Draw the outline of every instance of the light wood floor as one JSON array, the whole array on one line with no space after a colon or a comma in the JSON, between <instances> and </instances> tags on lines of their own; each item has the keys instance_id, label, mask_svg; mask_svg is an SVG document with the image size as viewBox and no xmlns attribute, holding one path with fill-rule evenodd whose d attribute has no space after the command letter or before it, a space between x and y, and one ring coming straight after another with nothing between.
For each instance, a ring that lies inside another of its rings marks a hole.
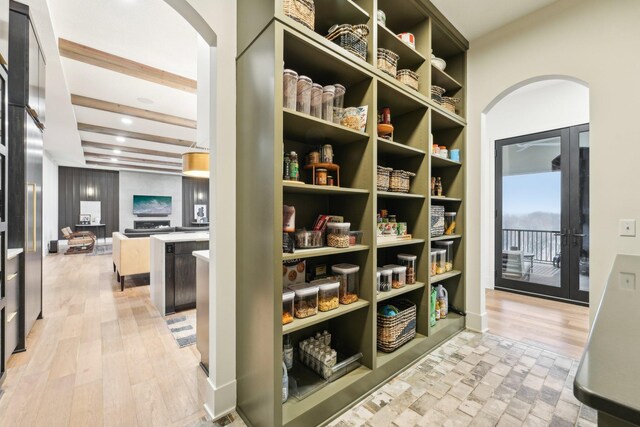
<instances>
[{"instance_id":1,"label":"light wood floor","mask_svg":"<svg viewBox=\"0 0 640 427\"><path fill-rule=\"evenodd\" d=\"M202 397L207 378L198 366L199 356L194 346L179 349L162 318L149 301L149 286L132 287L129 279L124 293L120 292L112 269L111 256L55 255L44 259L44 319L37 321L28 339L28 350L9 359L7 376L3 388L5 393L0 399L0 425L5 426L166 426L187 426L197 424L204 415ZM145 283L144 279L135 282Z\"/></svg>"},{"instance_id":2,"label":"light wood floor","mask_svg":"<svg viewBox=\"0 0 640 427\"><path fill-rule=\"evenodd\" d=\"M486 308L488 316L489 332L498 335L542 348L579 360L587 340L589 329L589 309L585 307L506 292L494 290L486 290Z\"/></svg>"}]
</instances>

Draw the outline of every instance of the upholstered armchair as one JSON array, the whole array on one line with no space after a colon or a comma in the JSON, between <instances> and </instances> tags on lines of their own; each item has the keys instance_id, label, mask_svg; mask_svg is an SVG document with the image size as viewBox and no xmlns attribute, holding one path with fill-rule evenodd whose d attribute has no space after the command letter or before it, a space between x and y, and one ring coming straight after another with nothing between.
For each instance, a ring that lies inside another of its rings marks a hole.
<instances>
[{"instance_id":1,"label":"upholstered armchair","mask_svg":"<svg viewBox=\"0 0 640 427\"><path fill-rule=\"evenodd\" d=\"M92 232L88 231L73 232L69 227L66 227L61 230L64 238L66 239L69 247L72 253L79 250L84 251L82 252L92 250L95 244L96 240L96 236Z\"/></svg>"}]
</instances>

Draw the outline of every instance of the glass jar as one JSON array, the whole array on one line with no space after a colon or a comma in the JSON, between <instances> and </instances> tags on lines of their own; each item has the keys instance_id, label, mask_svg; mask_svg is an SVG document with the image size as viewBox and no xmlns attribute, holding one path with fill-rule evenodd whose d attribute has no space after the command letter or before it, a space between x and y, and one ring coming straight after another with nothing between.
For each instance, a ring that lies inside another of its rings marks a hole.
<instances>
[{"instance_id":1,"label":"glass jar","mask_svg":"<svg viewBox=\"0 0 640 427\"><path fill-rule=\"evenodd\" d=\"M333 154L333 149L331 144L326 144L322 146L321 161L324 163L333 163L334 153Z\"/></svg>"},{"instance_id":2,"label":"glass jar","mask_svg":"<svg viewBox=\"0 0 640 427\"><path fill-rule=\"evenodd\" d=\"M434 247L435 245L437 249L441 249L445 250L445 271L448 272L453 270L453 248L454 242L449 240L450 241L440 241L434 242Z\"/></svg>"},{"instance_id":3,"label":"glass jar","mask_svg":"<svg viewBox=\"0 0 640 427\"><path fill-rule=\"evenodd\" d=\"M392 287L392 277L393 273L391 269L387 268L378 268L378 272L379 272L381 276L380 279L380 291L383 292L387 292L391 291Z\"/></svg>"},{"instance_id":4,"label":"glass jar","mask_svg":"<svg viewBox=\"0 0 640 427\"><path fill-rule=\"evenodd\" d=\"M350 223L327 223L327 246L331 247L340 248L349 248L349 241Z\"/></svg>"},{"instance_id":5,"label":"glass jar","mask_svg":"<svg viewBox=\"0 0 640 427\"><path fill-rule=\"evenodd\" d=\"M306 283L301 283L303 284L291 285L288 288L295 293L294 300L294 311L295 317L301 319L315 315L318 311L318 292L319 290L317 286Z\"/></svg>"},{"instance_id":6,"label":"glass jar","mask_svg":"<svg viewBox=\"0 0 640 427\"><path fill-rule=\"evenodd\" d=\"M393 264L389 264L384 266L384 268L388 268L392 270L392 289L400 289L404 287L406 283L406 268L407 267Z\"/></svg>"},{"instance_id":7,"label":"glass jar","mask_svg":"<svg viewBox=\"0 0 640 427\"><path fill-rule=\"evenodd\" d=\"M350 231L350 246L353 246L358 245L362 243L362 240L363 232L354 230L355 231Z\"/></svg>"},{"instance_id":8,"label":"glass jar","mask_svg":"<svg viewBox=\"0 0 640 427\"><path fill-rule=\"evenodd\" d=\"M311 91L313 83L311 79L306 76L302 75L298 77L297 86L297 95L296 110L302 113L306 114L310 114L311 100Z\"/></svg>"},{"instance_id":9,"label":"glass jar","mask_svg":"<svg viewBox=\"0 0 640 427\"><path fill-rule=\"evenodd\" d=\"M333 104L335 93L335 86L331 85L327 85L329 86L324 86L323 90L322 99L322 120L333 121Z\"/></svg>"},{"instance_id":10,"label":"glass jar","mask_svg":"<svg viewBox=\"0 0 640 427\"><path fill-rule=\"evenodd\" d=\"M434 276L436 275L437 267L437 256L436 251L432 249L430 252L430 276Z\"/></svg>"},{"instance_id":11,"label":"glass jar","mask_svg":"<svg viewBox=\"0 0 640 427\"><path fill-rule=\"evenodd\" d=\"M318 295L318 305L319 311L324 312L339 308L339 294L340 282L336 280L323 279L321 280L314 281L310 284L317 285L319 290Z\"/></svg>"},{"instance_id":12,"label":"glass jar","mask_svg":"<svg viewBox=\"0 0 640 427\"><path fill-rule=\"evenodd\" d=\"M416 264L417 256L410 254L398 254L397 259L398 257L398 264L406 267L406 284L416 284Z\"/></svg>"},{"instance_id":13,"label":"glass jar","mask_svg":"<svg viewBox=\"0 0 640 427\"><path fill-rule=\"evenodd\" d=\"M297 72L289 69L285 69L283 75L283 108L294 109L296 108L297 92L297 86L298 76Z\"/></svg>"},{"instance_id":14,"label":"glass jar","mask_svg":"<svg viewBox=\"0 0 640 427\"><path fill-rule=\"evenodd\" d=\"M386 15L384 11L379 9L378 11L377 9L377 20L380 25L384 27L386 26Z\"/></svg>"},{"instance_id":15,"label":"glass jar","mask_svg":"<svg viewBox=\"0 0 640 427\"><path fill-rule=\"evenodd\" d=\"M445 212L444 215L445 226L445 230L444 234L447 235L452 235L455 233L456 223L456 219L457 213L455 212Z\"/></svg>"},{"instance_id":16,"label":"glass jar","mask_svg":"<svg viewBox=\"0 0 640 427\"><path fill-rule=\"evenodd\" d=\"M283 305L282 314L282 324L285 325L293 321L294 307L294 299L295 293L292 291L284 291L282 295L282 301Z\"/></svg>"},{"instance_id":17,"label":"glass jar","mask_svg":"<svg viewBox=\"0 0 640 427\"><path fill-rule=\"evenodd\" d=\"M439 156L446 159L447 157L448 159L448 149L445 147L447 146L440 146L439 149Z\"/></svg>"},{"instance_id":18,"label":"glass jar","mask_svg":"<svg viewBox=\"0 0 640 427\"><path fill-rule=\"evenodd\" d=\"M323 88L321 84L314 83L311 89L310 110L310 114L314 117L318 118L322 118L322 102Z\"/></svg>"},{"instance_id":19,"label":"glass jar","mask_svg":"<svg viewBox=\"0 0 640 427\"><path fill-rule=\"evenodd\" d=\"M330 174L327 178L327 185L330 186L334 186L334 180L333 176L330 176Z\"/></svg>"},{"instance_id":20,"label":"glass jar","mask_svg":"<svg viewBox=\"0 0 640 427\"><path fill-rule=\"evenodd\" d=\"M340 283L339 294L339 300L341 304L349 304L358 301L359 289L359 271L360 267L357 265L343 263L332 266L332 271Z\"/></svg>"},{"instance_id":21,"label":"glass jar","mask_svg":"<svg viewBox=\"0 0 640 427\"><path fill-rule=\"evenodd\" d=\"M333 120L334 123L339 124L340 122L340 116L334 113L337 111L341 111L344 107L344 97L346 90L344 86L340 84L334 84L335 92L333 102L334 111Z\"/></svg>"},{"instance_id":22,"label":"glass jar","mask_svg":"<svg viewBox=\"0 0 640 427\"><path fill-rule=\"evenodd\" d=\"M342 125L353 130L360 131L361 126L360 119L360 113L358 109L353 107L344 109L341 119L338 121Z\"/></svg>"},{"instance_id":23,"label":"glass jar","mask_svg":"<svg viewBox=\"0 0 640 427\"><path fill-rule=\"evenodd\" d=\"M381 292L381 273L379 268L376 273L376 278L377 282L376 289L378 293Z\"/></svg>"},{"instance_id":24,"label":"glass jar","mask_svg":"<svg viewBox=\"0 0 640 427\"><path fill-rule=\"evenodd\" d=\"M442 249L433 249L432 252L435 252L435 274L437 275L444 274L446 271L446 250Z\"/></svg>"},{"instance_id":25,"label":"glass jar","mask_svg":"<svg viewBox=\"0 0 640 427\"><path fill-rule=\"evenodd\" d=\"M307 164L311 164L320 163L321 159L321 156L319 151L315 150L310 152L309 152L307 156Z\"/></svg>"},{"instance_id":26,"label":"glass jar","mask_svg":"<svg viewBox=\"0 0 640 427\"><path fill-rule=\"evenodd\" d=\"M315 170L316 175L315 178L315 185L327 185L327 169L321 168L319 168Z\"/></svg>"}]
</instances>

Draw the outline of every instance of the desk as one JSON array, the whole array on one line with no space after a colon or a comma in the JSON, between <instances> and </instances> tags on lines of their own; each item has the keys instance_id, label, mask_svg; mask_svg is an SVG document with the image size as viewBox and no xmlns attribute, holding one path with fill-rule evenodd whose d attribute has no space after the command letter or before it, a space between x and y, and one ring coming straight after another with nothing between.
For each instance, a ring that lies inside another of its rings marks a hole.
<instances>
[{"instance_id":1,"label":"desk","mask_svg":"<svg viewBox=\"0 0 640 427\"><path fill-rule=\"evenodd\" d=\"M99 239L100 231L102 231L103 239L103 240L106 245L106 224L75 224L76 230L76 232L78 228L95 228L96 232L96 238Z\"/></svg>"}]
</instances>

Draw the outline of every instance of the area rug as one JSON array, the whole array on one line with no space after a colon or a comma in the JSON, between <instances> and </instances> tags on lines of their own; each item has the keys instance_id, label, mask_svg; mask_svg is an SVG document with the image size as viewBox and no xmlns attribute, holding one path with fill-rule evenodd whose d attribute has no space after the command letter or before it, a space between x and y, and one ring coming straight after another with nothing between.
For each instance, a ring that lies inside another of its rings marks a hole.
<instances>
[{"instance_id":1,"label":"area rug","mask_svg":"<svg viewBox=\"0 0 640 427\"><path fill-rule=\"evenodd\" d=\"M110 244L105 244L101 245L97 245L94 247L94 251L89 255L93 256L104 255L112 254L112 245Z\"/></svg>"},{"instance_id":2,"label":"area rug","mask_svg":"<svg viewBox=\"0 0 640 427\"><path fill-rule=\"evenodd\" d=\"M196 343L196 318L195 313L191 315L185 315L166 319L167 325L179 347L182 348Z\"/></svg>"}]
</instances>

